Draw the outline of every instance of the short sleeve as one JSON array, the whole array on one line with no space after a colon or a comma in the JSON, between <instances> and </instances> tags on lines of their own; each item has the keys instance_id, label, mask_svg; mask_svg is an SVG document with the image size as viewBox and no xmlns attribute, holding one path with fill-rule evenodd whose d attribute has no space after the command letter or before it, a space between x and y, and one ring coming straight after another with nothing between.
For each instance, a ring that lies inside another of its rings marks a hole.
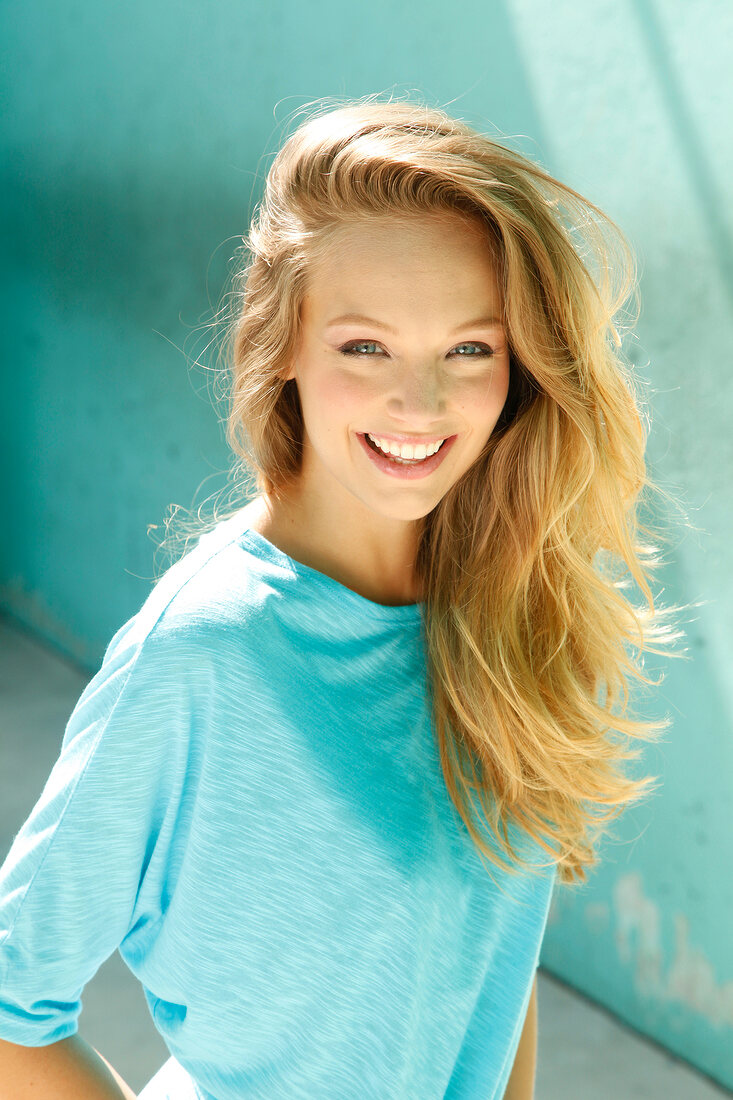
<instances>
[{"instance_id":1,"label":"short sleeve","mask_svg":"<svg viewBox=\"0 0 733 1100\"><path fill-rule=\"evenodd\" d=\"M17 833L0 872L0 1038L28 1046L45 1046L77 1032L83 987L132 930L152 918L141 903L141 890L149 875L160 874L181 795L195 713L195 681L190 672L196 663L175 635L141 636L133 618L111 639L102 666L83 691L66 725L60 752L37 803Z\"/></svg>"}]
</instances>

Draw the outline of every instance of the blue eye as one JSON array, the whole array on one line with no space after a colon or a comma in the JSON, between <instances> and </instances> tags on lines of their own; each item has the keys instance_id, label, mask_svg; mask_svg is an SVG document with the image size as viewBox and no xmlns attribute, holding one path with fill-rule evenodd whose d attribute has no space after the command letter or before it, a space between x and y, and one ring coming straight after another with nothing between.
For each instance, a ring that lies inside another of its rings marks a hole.
<instances>
[{"instance_id":1,"label":"blue eye","mask_svg":"<svg viewBox=\"0 0 733 1100\"><path fill-rule=\"evenodd\" d=\"M369 346L378 347L375 341L353 341L338 350L343 354L358 357L373 357L362 352L355 350L359 347ZM457 345L458 348L471 347L480 349L478 354L473 353L468 355L464 354L459 355L460 358L480 358L489 357L494 354L492 349L486 345L478 343L471 342Z\"/></svg>"},{"instance_id":2,"label":"blue eye","mask_svg":"<svg viewBox=\"0 0 733 1100\"><path fill-rule=\"evenodd\" d=\"M461 356L459 357L468 358L481 357L493 355L493 350L486 345L471 342L458 345L456 347L471 347L480 348L479 355Z\"/></svg>"},{"instance_id":3,"label":"blue eye","mask_svg":"<svg viewBox=\"0 0 733 1100\"><path fill-rule=\"evenodd\" d=\"M347 355L359 356L364 357L362 353L355 350L358 346L377 346L375 342L369 341L355 341L338 349L342 354Z\"/></svg>"}]
</instances>

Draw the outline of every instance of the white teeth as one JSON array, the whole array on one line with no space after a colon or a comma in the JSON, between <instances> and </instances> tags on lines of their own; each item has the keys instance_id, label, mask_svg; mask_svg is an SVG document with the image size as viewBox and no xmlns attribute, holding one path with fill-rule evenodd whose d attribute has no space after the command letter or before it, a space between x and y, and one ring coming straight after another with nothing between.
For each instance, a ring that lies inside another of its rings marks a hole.
<instances>
[{"instance_id":1,"label":"white teeth","mask_svg":"<svg viewBox=\"0 0 733 1100\"><path fill-rule=\"evenodd\" d=\"M399 444L395 442L379 438L366 433L369 439L385 453L394 457L406 460L421 460L435 453L445 441L445 439L429 445Z\"/></svg>"}]
</instances>

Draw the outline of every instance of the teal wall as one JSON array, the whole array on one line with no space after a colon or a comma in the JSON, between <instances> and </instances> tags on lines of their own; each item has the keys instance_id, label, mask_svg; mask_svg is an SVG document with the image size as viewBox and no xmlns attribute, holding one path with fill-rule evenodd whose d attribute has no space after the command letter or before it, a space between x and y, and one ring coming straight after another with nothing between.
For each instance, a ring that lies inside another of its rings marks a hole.
<instances>
[{"instance_id":1,"label":"teal wall","mask_svg":"<svg viewBox=\"0 0 733 1100\"><path fill-rule=\"evenodd\" d=\"M733 1086L733 825L732 646L733 572L730 568L733 380L730 351L733 307L730 202L733 150L728 137L732 8L722 0L601 2L517 0L393 6L384 0L365 7L332 2L251 4L46 2L7 0L0 15L6 58L0 143L4 360L0 429L4 526L0 538L0 608L93 673L113 632L138 608L151 587L154 545L147 533L173 502L190 507L224 486L228 462L220 411L212 409L213 332L204 326L225 287L227 264L259 193L269 161L297 108L318 97L412 91L483 128L496 127L609 212L626 231L640 255L644 304L634 356L648 386L654 424L649 450L652 471L665 488L681 495L698 530L677 533L661 583L665 602L704 600L688 630L689 660L649 664L666 672L665 684L643 704L649 713L675 719L663 742L645 751L644 769L663 776L664 788L650 803L626 813L603 848L603 864L583 889L557 889L541 961L546 968L722 1083Z\"/></svg>"}]
</instances>

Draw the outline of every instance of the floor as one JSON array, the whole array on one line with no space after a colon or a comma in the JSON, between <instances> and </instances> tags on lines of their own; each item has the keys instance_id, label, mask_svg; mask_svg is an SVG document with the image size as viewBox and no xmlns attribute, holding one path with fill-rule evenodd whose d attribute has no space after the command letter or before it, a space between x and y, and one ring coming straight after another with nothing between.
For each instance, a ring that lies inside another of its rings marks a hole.
<instances>
[{"instance_id":1,"label":"floor","mask_svg":"<svg viewBox=\"0 0 733 1100\"><path fill-rule=\"evenodd\" d=\"M732 1095L646 1039L635 1034L608 1013L540 969L538 987L539 1026L536 1100L707 1100ZM88 679L75 666L5 619L0 619L0 860L4 859L14 835L32 809L57 756L66 722ZM168 1051L152 1023L142 989L117 952L106 961L85 988L79 1033L106 1057L137 1093L168 1056Z\"/></svg>"}]
</instances>

